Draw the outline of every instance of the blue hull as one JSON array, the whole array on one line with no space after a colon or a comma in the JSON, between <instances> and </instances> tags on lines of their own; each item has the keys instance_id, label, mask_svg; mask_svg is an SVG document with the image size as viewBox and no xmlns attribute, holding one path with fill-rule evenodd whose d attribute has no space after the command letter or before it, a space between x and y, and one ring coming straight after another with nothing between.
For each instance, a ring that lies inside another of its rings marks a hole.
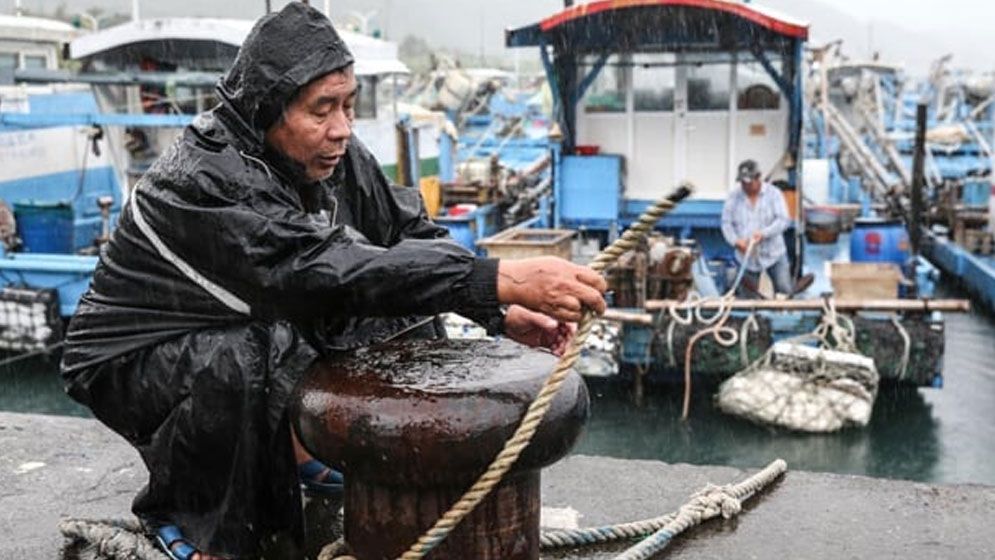
<instances>
[{"instance_id":1,"label":"blue hull","mask_svg":"<svg viewBox=\"0 0 995 560\"><path fill-rule=\"evenodd\" d=\"M995 313L995 257L975 255L967 251L952 241L935 237L930 233L923 248L925 255L946 274L962 283L981 304L990 312Z\"/></svg>"}]
</instances>

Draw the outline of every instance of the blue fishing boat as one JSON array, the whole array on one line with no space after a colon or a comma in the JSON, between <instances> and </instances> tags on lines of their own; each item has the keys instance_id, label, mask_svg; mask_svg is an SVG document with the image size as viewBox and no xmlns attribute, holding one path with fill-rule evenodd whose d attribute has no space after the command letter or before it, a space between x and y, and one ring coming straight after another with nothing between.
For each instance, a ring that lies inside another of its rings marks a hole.
<instances>
[{"instance_id":1,"label":"blue fishing boat","mask_svg":"<svg viewBox=\"0 0 995 560\"><path fill-rule=\"evenodd\" d=\"M855 212L874 206L895 217L905 213L903 219L910 233L917 232L922 239L920 250L931 264L920 263L920 274L932 274L930 266L935 265L949 278L965 286L986 309L995 309L995 276L989 200L992 187L993 91L992 78L949 70L949 56L936 60L928 78L919 80L905 75L900 68L877 61L862 63L841 60L839 45L830 45L817 52L806 138L814 167L821 171L812 178L823 187L815 191L818 202ZM924 111L925 138L921 212L912 217L910 200L913 186L914 139L917 109L921 105ZM863 236L855 236L856 244L867 245Z\"/></svg>"},{"instance_id":2,"label":"blue fishing boat","mask_svg":"<svg viewBox=\"0 0 995 560\"><path fill-rule=\"evenodd\" d=\"M4 253L0 260L0 276L6 289L0 292L0 351L45 351L59 347L64 319L72 315L96 265L100 245L108 238L128 192L146 169L198 113L214 105L214 84L234 58L253 21L203 18L164 18L132 21L84 36L69 24L28 17L0 16L0 30L9 41L24 36L11 63L0 68L0 219ZM364 91L357 105L356 132L380 160L388 174L410 183L438 173L440 118L424 111L409 112L398 104L396 77L409 71L397 57L397 44L345 31L341 34L356 57L356 73ZM76 72L59 69L60 55L66 50L82 69ZM407 149L397 150L398 122Z\"/></svg>"},{"instance_id":3,"label":"blue fishing boat","mask_svg":"<svg viewBox=\"0 0 995 560\"><path fill-rule=\"evenodd\" d=\"M809 173L810 141L805 132L808 24L751 3L697 0L619 0L571 5L535 23L506 31L506 46L538 48L554 102L553 116L560 134L550 141L552 184L549 203L532 226L573 229L585 241L601 246L617 237L641 212L679 183L690 182L696 194L660 220L658 238L612 271L617 321L622 321L617 361L639 381L645 376L664 379L686 375L685 356L695 355L695 372L720 379L733 374L763 354L775 341L818 329L828 315L839 321L835 308L852 319L857 347L877 361L883 378L923 386L940 387L943 321L938 309L964 310L966 302L929 303L934 277L910 248L905 225L884 225L872 233L901 247L887 251L861 251L862 237L848 235L837 209L832 209L832 239L805 239L826 232L817 208L809 200L809 181L818 182L819 166ZM750 159L760 162L764 178L781 189L793 222L784 234L794 280L813 273L815 282L788 301L730 302L730 289L738 282L736 257L721 233L722 205L736 183L737 164ZM695 334L708 328L716 314L726 315L725 324L741 335L733 347L712 339L703 340L694 355Z\"/></svg>"}]
</instances>

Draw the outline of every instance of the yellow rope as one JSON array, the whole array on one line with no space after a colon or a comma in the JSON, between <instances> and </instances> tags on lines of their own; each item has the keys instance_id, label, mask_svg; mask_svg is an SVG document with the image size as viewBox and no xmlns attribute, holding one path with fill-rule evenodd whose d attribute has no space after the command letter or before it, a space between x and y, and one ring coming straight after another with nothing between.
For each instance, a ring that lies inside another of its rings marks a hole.
<instances>
[{"instance_id":1,"label":"yellow rope","mask_svg":"<svg viewBox=\"0 0 995 560\"><path fill-rule=\"evenodd\" d=\"M400 560L417 560L422 558L445 539L448 535L490 492L510 469L530 442L559 389L573 367L592 328L595 315L586 310L570 345L530 406L516 431L480 478L448 511L401 556ZM640 217L622 236L598 255L589 266L597 272L602 272L651 233L656 223L680 201L691 193L691 185L683 184L673 193L650 207Z\"/></svg>"}]
</instances>

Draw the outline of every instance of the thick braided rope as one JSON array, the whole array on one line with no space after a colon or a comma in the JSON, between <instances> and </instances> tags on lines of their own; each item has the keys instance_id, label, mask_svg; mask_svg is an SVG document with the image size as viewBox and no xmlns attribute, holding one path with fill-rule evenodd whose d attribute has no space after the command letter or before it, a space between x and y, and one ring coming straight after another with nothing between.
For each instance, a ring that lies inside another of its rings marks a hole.
<instances>
[{"instance_id":1,"label":"thick braided rope","mask_svg":"<svg viewBox=\"0 0 995 560\"><path fill-rule=\"evenodd\" d=\"M325 545L319 553L316 560L356 560L351 554L349 548L342 537L327 545Z\"/></svg>"},{"instance_id":2,"label":"thick braided rope","mask_svg":"<svg viewBox=\"0 0 995 560\"><path fill-rule=\"evenodd\" d=\"M543 531L540 536L540 549L547 550L561 548L586 546L607 543L622 540L629 540L648 536L674 520L676 515L672 513L666 515L644 520L623 523L607 526Z\"/></svg>"},{"instance_id":3,"label":"thick braided rope","mask_svg":"<svg viewBox=\"0 0 995 560\"><path fill-rule=\"evenodd\" d=\"M406 552L401 556L400 560L419 560L446 538L451 531L496 487L530 442L553 399L573 367L590 332L594 322L594 313L586 311L568 348L528 409L519 426L487 469L470 489ZM623 254L632 249L652 231L659 219L673 208L675 204L689 195L691 191L690 185L682 185L674 193L652 205L640 217L622 236L598 255L589 266L596 271L602 272L617 260Z\"/></svg>"},{"instance_id":4,"label":"thick braided rope","mask_svg":"<svg viewBox=\"0 0 995 560\"><path fill-rule=\"evenodd\" d=\"M720 515L727 519L737 515L741 510L741 502L751 497L761 489L769 485L788 469L784 460L777 459L762 470L745 480L735 485L719 486L710 485L692 496L689 502L681 506L673 520L646 539L617 556L614 560L648 560L664 549L675 536L696 525Z\"/></svg>"},{"instance_id":5,"label":"thick braided rope","mask_svg":"<svg viewBox=\"0 0 995 560\"><path fill-rule=\"evenodd\" d=\"M76 519L71 518L60 521L59 530L71 542L82 543L95 549L99 557L120 560L168 560L167 556L145 536L143 529L137 520L114 519L98 520Z\"/></svg>"}]
</instances>

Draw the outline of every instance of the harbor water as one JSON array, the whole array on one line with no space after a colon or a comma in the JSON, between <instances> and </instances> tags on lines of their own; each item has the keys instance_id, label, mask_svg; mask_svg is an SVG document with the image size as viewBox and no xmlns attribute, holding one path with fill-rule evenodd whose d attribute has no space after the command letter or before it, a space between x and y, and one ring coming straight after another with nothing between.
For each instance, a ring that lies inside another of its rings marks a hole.
<instances>
[{"instance_id":1,"label":"harbor water","mask_svg":"<svg viewBox=\"0 0 995 560\"><path fill-rule=\"evenodd\" d=\"M642 407L634 407L625 385L600 383L591 385L592 415L586 433L574 453L636 459L654 459L672 463L709 464L750 468L762 466L775 458L784 458L793 469L940 483L977 483L995 485L995 447L978 443L995 441L995 330L995 320L983 313L947 314L943 389L883 386L877 398L870 424L865 428L848 429L832 434L799 434L762 427L721 413L712 403L712 390L705 388L694 392L688 422L680 421L683 386L656 387L648 391ZM953 292L950 297L966 297Z\"/></svg>"},{"instance_id":2,"label":"harbor water","mask_svg":"<svg viewBox=\"0 0 995 560\"><path fill-rule=\"evenodd\" d=\"M711 402L711 389L695 390L688 422L680 421L682 386L653 387L640 408L633 404L626 384L596 380L589 382L593 409L587 428L573 453L621 458L660 460L666 462L751 468L763 466L775 458L784 458L793 469L940 483L977 483L995 485L995 448L985 443L995 441L995 342L995 339L995 320L982 313L948 314L943 389L924 389L884 387L878 397L869 427L822 435L797 434L761 427L720 413ZM35 359L0 368L0 410L89 417L88 411L64 395L55 362Z\"/></svg>"}]
</instances>

